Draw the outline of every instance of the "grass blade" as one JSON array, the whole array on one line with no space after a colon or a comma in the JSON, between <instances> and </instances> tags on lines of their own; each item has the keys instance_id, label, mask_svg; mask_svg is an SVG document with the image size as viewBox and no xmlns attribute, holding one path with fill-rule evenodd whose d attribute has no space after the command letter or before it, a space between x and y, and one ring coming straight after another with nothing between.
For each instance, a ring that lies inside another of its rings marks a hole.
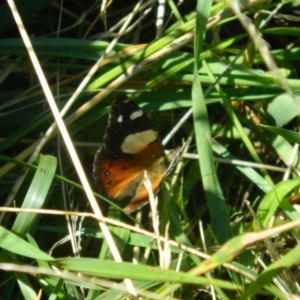
<instances>
[{"instance_id":1,"label":"grass blade","mask_svg":"<svg viewBox=\"0 0 300 300\"><path fill-rule=\"evenodd\" d=\"M194 77L193 88L192 92L193 110L194 125L197 144L197 148L199 155L200 170L204 189L210 213L212 224L216 235L217 241L221 244L228 240L231 236L231 231L229 222L229 218L223 194L217 178L213 157L210 127L208 119L205 100L200 83L198 80L198 59L202 46L205 34L205 28L209 13L211 2L209 1L198 1L197 12L197 24L195 38L195 54Z\"/></svg>"}]
</instances>

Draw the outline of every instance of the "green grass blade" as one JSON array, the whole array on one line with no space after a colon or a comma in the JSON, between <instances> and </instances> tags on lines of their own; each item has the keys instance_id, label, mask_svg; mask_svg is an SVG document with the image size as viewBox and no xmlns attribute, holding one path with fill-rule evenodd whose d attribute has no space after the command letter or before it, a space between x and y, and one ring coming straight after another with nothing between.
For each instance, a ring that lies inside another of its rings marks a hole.
<instances>
[{"instance_id":1,"label":"green grass blade","mask_svg":"<svg viewBox=\"0 0 300 300\"><path fill-rule=\"evenodd\" d=\"M108 226L120 253L122 253L130 237L130 232L128 229L115 226ZM124 212L123 212L118 209L113 208L115 207L110 207L109 210L108 214L108 218L119 221L120 222L125 222L127 221L125 215L124 217ZM99 258L102 259L112 259L111 252L106 242L107 241L103 241Z\"/></svg>"},{"instance_id":2,"label":"green grass blade","mask_svg":"<svg viewBox=\"0 0 300 300\"><path fill-rule=\"evenodd\" d=\"M55 157L47 155L39 155L38 159L39 163L32 181L29 187L26 195L24 200L22 204L22 208L42 208L47 198L49 190L53 180L55 173L57 164L57 160ZM31 213L20 212L17 217L12 227L12 231L16 233L21 236L26 235L30 230L34 224L39 215Z\"/></svg>"},{"instance_id":3,"label":"green grass blade","mask_svg":"<svg viewBox=\"0 0 300 300\"><path fill-rule=\"evenodd\" d=\"M21 292L23 297L23 299L27 300L36 299L38 298L38 296L35 292L33 287L28 277L25 273L22 273L16 272L15 275Z\"/></svg>"},{"instance_id":4,"label":"green grass blade","mask_svg":"<svg viewBox=\"0 0 300 300\"><path fill-rule=\"evenodd\" d=\"M300 134L297 132L272 126L261 124L260 126L277 135L279 135L281 136L288 141L292 142L293 143L300 143Z\"/></svg>"},{"instance_id":5,"label":"green grass blade","mask_svg":"<svg viewBox=\"0 0 300 300\"><path fill-rule=\"evenodd\" d=\"M258 277L253 283L249 285L244 293L241 298L243 300L248 299L258 291L264 287L264 285L269 284L271 280L283 271L287 270L300 263L300 247L299 245L290 251L280 259L270 265L265 269L261 273ZM288 293L298 293L298 290L294 290L292 291L288 291Z\"/></svg>"},{"instance_id":6,"label":"green grass blade","mask_svg":"<svg viewBox=\"0 0 300 300\"><path fill-rule=\"evenodd\" d=\"M257 212L257 216L264 228L267 228L270 220L274 215L281 203L289 193L291 193L295 188L299 187L300 183L300 180L288 180L279 183L269 192L267 193L260 203ZM296 210L292 207L291 207L292 211L289 212L291 213ZM257 228L256 224L254 227Z\"/></svg>"},{"instance_id":7,"label":"green grass blade","mask_svg":"<svg viewBox=\"0 0 300 300\"><path fill-rule=\"evenodd\" d=\"M200 83L198 79L198 59L195 59L193 88L192 92L193 110L194 125L197 145L197 149L199 154L199 158L200 170L204 189L210 213L212 224L216 234L217 241L221 244L228 240L231 236L231 230L229 222L229 218L223 194L217 178L213 157L211 141L211 136L210 127L208 119L205 100ZM205 34L205 28L207 19L209 14L209 10L211 3L210 1L198 1L197 12L197 22L194 45L195 45L195 57L198 58L201 50Z\"/></svg>"},{"instance_id":8,"label":"green grass blade","mask_svg":"<svg viewBox=\"0 0 300 300\"><path fill-rule=\"evenodd\" d=\"M296 103L291 97L291 96L285 93L278 96L271 102L268 106L267 112L273 117L278 127L281 127L285 125L298 115L300 111L300 96L296 95L295 94Z\"/></svg>"},{"instance_id":9,"label":"green grass blade","mask_svg":"<svg viewBox=\"0 0 300 300\"><path fill-rule=\"evenodd\" d=\"M253 168L245 166L236 166L237 169L247 177L251 180L251 182L261 189L263 191L266 193L270 191L273 187L272 185L271 185L256 171ZM215 153L217 153L221 157L225 159L237 160L238 158L234 156L223 146L215 140L212 140L213 149Z\"/></svg>"},{"instance_id":10,"label":"green grass blade","mask_svg":"<svg viewBox=\"0 0 300 300\"><path fill-rule=\"evenodd\" d=\"M40 250L36 247L30 244L15 234L1 226L0 227L0 247L4 249L9 252L34 259L47 260L45 261L52 260L52 257ZM4 254L2 249L2 251L0 254L0 261L4 263L3 256L7 257L7 254Z\"/></svg>"},{"instance_id":11,"label":"green grass blade","mask_svg":"<svg viewBox=\"0 0 300 300\"><path fill-rule=\"evenodd\" d=\"M185 283L183 282L199 285L212 283L224 288L237 289L236 285L232 283L220 280L210 280L206 278L197 276L187 273L179 272L171 270L163 270L158 267L152 267L141 265L135 265L127 262L117 263L111 260L105 260L86 258L65 258L63 259L59 259L53 262L59 268L70 270L91 276L103 277L115 279L122 279L128 277L135 280L155 281L164 282L174 282Z\"/></svg>"},{"instance_id":12,"label":"green grass blade","mask_svg":"<svg viewBox=\"0 0 300 300\"><path fill-rule=\"evenodd\" d=\"M256 162L261 164L263 163L260 158L250 138L246 135L240 122L237 116L229 102L227 98L225 97L219 84L218 85L217 83L216 88L222 97L223 101L222 103L232 123L235 127L239 134L243 142L247 148L253 158ZM272 184L272 180L268 173L265 169L260 169L263 174L265 178L269 183L270 184ZM208 74L214 79L212 74L206 62L203 63L206 67Z\"/></svg>"},{"instance_id":13,"label":"green grass blade","mask_svg":"<svg viewBox=\"0 0 300 300\"><path fill-rule=\"evenodd\" d=\"M40 56L61 57L75 58L91 60L93 61L98 59L102 55L104 51L108 46L108 42L100 41L93 41L76 39L64 38L56 39L58 38L32 38L31 40L34 48L39 54ZM14 38L16 39L0 39L0 54L5 55L9 54L22 55L26 55L26 49L22 40ZM117 51L125 48L125 45L119 44L116 47ZM111 51L111 55L115 54L115 51Z\"/></svg>"}]
</instances>

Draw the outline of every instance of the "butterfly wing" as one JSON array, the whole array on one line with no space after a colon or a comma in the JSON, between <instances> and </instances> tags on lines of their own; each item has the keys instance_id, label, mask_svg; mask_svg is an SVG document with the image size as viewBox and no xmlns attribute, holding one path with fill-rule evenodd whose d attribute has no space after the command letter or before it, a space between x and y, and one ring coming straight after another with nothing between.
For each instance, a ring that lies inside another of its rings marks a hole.
<instances>
[{"instance_id":1,"label":"butterfly wing","mask_svg":"<svg viewBox=\"0 0 300 300\"><path fill-rule=\"evenodd\" d=\"M104 139L104 143L95 156L94 165L93 176L101 194L111 199L120 200L127 198L131 199L129 204L126 208L127 212L134 211L148 201L148 193L144 186L143 182L144 170L146 170L152 183L154 192L157 190L168 169L168 160L166 156L157 132L155 132L149 119L139 107L131 100L126 96L122 94L117 94L115 100L113 101L109 115L109 120Z\"/></svg>"}]
</instances>

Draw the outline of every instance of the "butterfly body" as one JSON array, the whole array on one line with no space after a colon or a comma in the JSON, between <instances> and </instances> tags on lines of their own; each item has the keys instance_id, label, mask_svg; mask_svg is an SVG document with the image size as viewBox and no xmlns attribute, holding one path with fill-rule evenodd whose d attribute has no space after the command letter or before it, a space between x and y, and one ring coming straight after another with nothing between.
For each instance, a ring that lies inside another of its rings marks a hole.
<instances>
[{"instance_id":1,"label":"butterfly body","mask_svg":"<svg viewBox=\"0 0 300 300\"><path fill-rule=\"evenodd\" d=\"M93 176L101 194L112 200L120 201L126 198L131 199L125 210L129 213L139 208L148 201L148 192L144 186L144 171L146 171L152 184L154 193L159 187L168 170L169 162L173 159L174 154L169 158L165 153L157 132L153 130L152 124L149 119L139 107L125 95L116 93L116 97L112 104L109 116L109 120L104 139L104 143L95 156L94 165Z\"/></svg>"}]
</instances>

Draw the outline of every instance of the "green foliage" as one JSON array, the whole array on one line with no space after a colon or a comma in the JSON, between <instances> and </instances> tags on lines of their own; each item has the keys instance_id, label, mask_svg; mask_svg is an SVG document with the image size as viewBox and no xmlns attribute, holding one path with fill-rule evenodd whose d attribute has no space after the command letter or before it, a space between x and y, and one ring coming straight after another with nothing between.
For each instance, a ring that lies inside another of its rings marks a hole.
<instances>
[{"instance_id":1,"label":"green foliage","mask_svg":"<svg viewBox=\"0 0 300 300\"><path fill-rule=\"evenodd\" d=\"M145 206L141 217L135 213L127 217L115 202L110 206L108 227L120 252L123 262L114 261L115 256L111 251L112 243L99 225L74 167L74 160L54 123L53 115L9 6L10 1L0 6L0 60L1 66L0 89L0 162L0 263L1 277L0 294L12 299L128 299L131 284L140 297L152 299L210 299L214 297L222 299L287 299L289 295L299 295L299 214L296 203L299 199L299 92L298 65L300 49L297 43L300 34L297 1L282 0L246 1L239 12L233 1L184 1L179 5L171 0L167 1L162 31L156 28L157 0L138 7L138 1L124 2L115 0L107 3L106 11L101 11L102 1L60 2L31 0L15 2L49 85L52 91L92 188L97 192L91 175L93 157L101 143L107 123L107 112L116 90L126 92L149 116L162 139L175 127L175 134L164 140L167 149L179 146L191 137L188 153L184 153L175 184L167 182L159 194L159 218ZM104 211L106 199L95 193L100 207ZM131 12L136 14L118 34ZM153 231L160 230L160 239Z\"/></svg>"}]
</instances>

